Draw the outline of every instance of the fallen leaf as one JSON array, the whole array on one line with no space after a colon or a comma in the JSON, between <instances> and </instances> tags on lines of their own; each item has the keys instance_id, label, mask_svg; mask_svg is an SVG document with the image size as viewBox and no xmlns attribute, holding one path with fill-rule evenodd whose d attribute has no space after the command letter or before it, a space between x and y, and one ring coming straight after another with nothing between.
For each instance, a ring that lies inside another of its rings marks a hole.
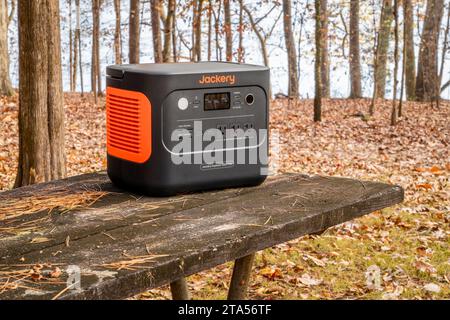
<instances>
[{"instance_id":1,"label":"fallen leaf","mask_svg":"<svg viewBox=\"0 0 450 320\"><path fill-rule=\"evenodd\" d=\"M430 264L426 262L419 260L418 259L415 263L415 268L422 272L430 274L432 273L436 273L436 269Z\"/></svg>"},{"instance_id":2,"label":"fallen leaf","mask_svg":"<svg viewBox=\"0 0 450 320\"><path fill-rule=\"evenodd\" d=\"M280 269L279 268L265 267L259 271L259 274L271 280L273 280L276 278L282 278L282 273Z\"/></svg>"},{"instance_id":3,"label":"fallen leaf","mask_svg":"<svg viewBox=\"0 0 450 320\"><path fill-rule=\"evenodd\" d=\"M439 167L435 166L434 166L430 168L430 172L435 173L433 174L438 174L442 173L441 169Z\"/></svg>"},{"instance_id":4,"label":"fallen leaf","mask_svg":"<svg viewBox=\"0 0 450 320\"><path fill-rule=\"evenodd\" d=\"M300 282L305 285L310 286L314 286L318 285L322 283L322 280L311 277L309 274L305 273L299 278L299 280Z\"/></svg>"},{"instance_id":5,"label":"fallen leaf","mask_svg":"<svg viewBox=\"0 0 450 320\"><path fill-rule=\"evenodd\" d=\"M323 267L327 264L324 261L315 257L314 256L305 254L304 256L305 260L309 260L313 262L316 265L322 267Z\"/></svg>"},{"instance_id":6,"label":"fallen leaf","mask_svg":"<svg viewBox=\"0 0 450 320\"><path fill-rule=\"evenodd\" d=\"M428 183L424 183L422 184L418 184L417 183L416 188L420 188L427 189L427 190L432 189L432 185Z\"/></svg>"},{"instance_id":7,"label":"fallen leaf","mask_svg":"<svg viewBox=\"0 0 450 320\"><path fill-rule=\"evenodd\" d=\"M416 248L416 253L417 251L418 255L423 257L427 255L426 252L426 248L424 247L420 247Z\"/></svg>"},{"instance_id":8,"label":"fallen leaf","mask_svg":"<svg viewBox=\"0 0 450 320\"><path fill-rule=\"evenodd\" d=\"M55 267L55 269L50 273L50 277L53 278L58 278L60 277L62 273L59 267Z\"/></svg>"},{"instance_id":9,"label":"fallen leaf","mask_svg":"<svg viewBox=\"0 0 450 320\"><path fill-rule=\"evenodd\" d=\"M394 291L385 293L382 296L383 299L388 300L396 299L403 293L404 289L402 286L398 286L396 287L395 287Z\"/></svg>"}]
</instances>

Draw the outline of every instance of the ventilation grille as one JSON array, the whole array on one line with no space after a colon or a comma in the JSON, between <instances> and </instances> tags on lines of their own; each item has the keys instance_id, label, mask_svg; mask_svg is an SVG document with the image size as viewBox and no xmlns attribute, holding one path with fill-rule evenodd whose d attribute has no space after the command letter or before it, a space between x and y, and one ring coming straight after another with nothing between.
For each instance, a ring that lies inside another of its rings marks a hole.
<instances>
[{"instance_id":1,"label":"ventilation grille","mask_svg":"<svg viewBox=\"0 0 450 320\"><path fill-rule=\"evenodd\" d=\"M109 155L133 162L142 163L146 161L150 157L151 151L151 106L146 96L139 92L131 91L108 87L106 100L107 120L107 147Z\"/></svg>"}]
</instances>

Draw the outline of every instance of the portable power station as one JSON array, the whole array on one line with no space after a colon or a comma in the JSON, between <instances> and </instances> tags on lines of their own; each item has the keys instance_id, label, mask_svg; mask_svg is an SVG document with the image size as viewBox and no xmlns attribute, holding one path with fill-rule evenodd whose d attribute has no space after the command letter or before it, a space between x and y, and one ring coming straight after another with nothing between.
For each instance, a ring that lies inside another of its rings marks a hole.
<instances>
[{"instance_id":1,"label":"portable power station","mask_svg":"<svg viewBox=\"0 0 450 320\"><path fill-rule=\"evenodd\" d=\"M261 66L226 62L189 62L181 63L114 65L106 68L107 153L107 172L112 182L122 188L149 195L166 195L211 189L258 185L267 177L269 85L269 68ZM246 159L238 161L240 156Z\"/></svg>"}]
</instances>

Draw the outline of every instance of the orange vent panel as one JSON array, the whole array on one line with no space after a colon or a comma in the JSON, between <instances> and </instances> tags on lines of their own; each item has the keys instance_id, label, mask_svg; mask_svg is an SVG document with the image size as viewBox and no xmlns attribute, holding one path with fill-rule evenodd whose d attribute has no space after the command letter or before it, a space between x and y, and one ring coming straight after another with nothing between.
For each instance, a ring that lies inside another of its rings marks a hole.
<instances>
[{"instance_id":1,"label":"orange vent panel","mask_svg":"<svg viewBox=\"0 0 450 320\"><path fill-rule=\"evenodd\" d=\"M139 92L132 91L108 87L106 91L107 131L107 151L109 155L136 163L142 163L148 160L151 154L151 104L145 95Z\"/></svg>"}]
</instances>

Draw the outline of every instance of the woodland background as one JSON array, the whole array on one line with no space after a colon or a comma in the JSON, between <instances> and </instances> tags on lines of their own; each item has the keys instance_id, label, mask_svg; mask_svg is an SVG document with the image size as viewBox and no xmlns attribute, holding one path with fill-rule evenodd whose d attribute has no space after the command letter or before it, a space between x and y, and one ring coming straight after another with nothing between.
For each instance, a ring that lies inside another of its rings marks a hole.
<instances>
[{"instance_id":1,"label":"woodland background","mask_svg":"<svg viewBox=\"0 0 450 320\"><path fill-rule=\"evenodd\" d=\"M280 133L279 171L342 176L400 184L406 191L405 203L331 229L321 236L308 236L264 251L257 256L256 271L250 292L252 298L298 298L303 299L334 298L433 299L450 297L450 269L449 106L449 46L450 2L442 0L346 0L257 1L207 0L180 1L174 0L71 0L0 0L0 190L105 169L106 141L104 96L104 73L106 64L120 63L219 60L265 64L271 67L273 99L271 103L270 127ZM229 263L188 279L195 298L224 298L231 270ZM374 288L366 285L366 272L374 268L380 272L380 287ZM168 298L168 292L165 288L144 293L135 298Z\"/></svg>"}]
</instances>

